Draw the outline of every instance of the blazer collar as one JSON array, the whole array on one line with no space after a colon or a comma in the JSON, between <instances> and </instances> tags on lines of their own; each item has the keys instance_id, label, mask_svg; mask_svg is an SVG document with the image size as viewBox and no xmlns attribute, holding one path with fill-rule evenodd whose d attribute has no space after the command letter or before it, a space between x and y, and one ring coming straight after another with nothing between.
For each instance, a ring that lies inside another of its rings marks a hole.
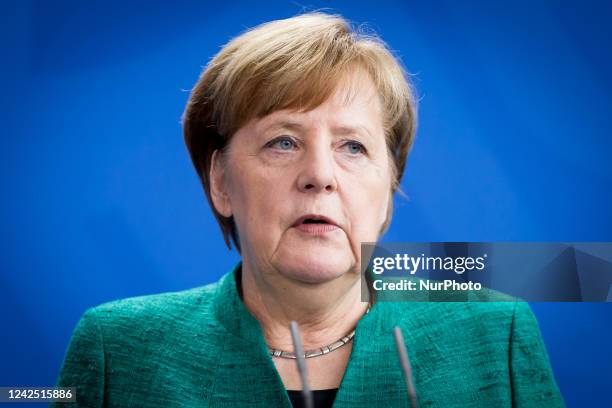
<instances>
[{"instance_id":1,"label":"blazer collar","mask_svg":"<svg viewBox=\"0 0 612 408\"><path fill-rule=\"evenodd\" d=\"M232 270L221 278L215 294L214 309L217 320L232 334L246 341L257 343L261 343L263 339L263 331L259 322L246 307L239 294L238 287L241 281L242 265L240 261ZM382 324L386 319L380 319L385 312L383 304L375 303L371 308L370 312L362 317L358 324L356 334L359 333L364 337L371 335L376 335L381 331L386 331L391 329Z\"/></svg>"},{"instance_id":2,"label":"blazer collar","mask_svg":"<svg viewBox=\"0 0 612 408\"><path fill-rule=\"evenodd\" d=\"M215 313L217 319L225 328L230 333L248 342L263 344L263 331L259 322L245 306L240 296L238 289L238 285L241 281L242 265L240 261L231 271L222 277L217 288L214 305Z\"/></svg>"},{"instance_id":3,"label":"blazer collar","mask_svg":"<svg viewBox=\"0 0 612 408\"><path fill-rule=\"evenodd\" d=\"M373 401L372 398L379 398L392 405L396 403L407 405L408 401L405 393L403 377L400 368L392 335L392 328L398 323L393 321L396 316L389 302L379 302L372 306L370 312L362 317L357 325L350 358L333 407L356 406L365 401ZM242 264L238 263L231 272L222 277L216 290L214 310L217 319L234 338L230 343L235 345L242 344L242 350L248 349L252 360L263 364L274 383L276 391L282 393L285 389L269 355L260 323L246 308L239 294L237 287L240 277ZM382 390L378 390L375 384L384 384L384 397L379 394ZM412 333L408 331L406 341L413 342ZM286 395L283 400L285 406L291 406ZM418 320L417 310L409 314Z\"/></svg>"}]
</instances>

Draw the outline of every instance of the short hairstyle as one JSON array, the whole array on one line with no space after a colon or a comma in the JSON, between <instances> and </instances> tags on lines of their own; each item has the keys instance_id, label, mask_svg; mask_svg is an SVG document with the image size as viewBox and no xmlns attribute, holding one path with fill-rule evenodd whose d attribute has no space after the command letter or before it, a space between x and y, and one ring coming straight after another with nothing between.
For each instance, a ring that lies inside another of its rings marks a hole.
<instances>
[{"instance_id":1,"label":"short hairstyle","mask_svg":"<svg viewBox=\"0 0 612 408\"><path fill-rule=\"evenodd\" d=\"M287 19L268 22L249 30L230 41L206 66L191 92L183 117L184 139L192 161L201 181L211 208L220 226L227 246L231 249L230 237L240 252L239 236L233 217L225 217L216 210L211 197L209 178L212 156L215 150L223 151L234 133L252 119L262 117L280 109L311 110L322 104L331 96L342 79L355 68L362 68L368 73L380 97L386 141L392 164L391 192L395 192L399 187L416 129L416 100L406 72L379 37L357 31L341 16L312 11ZM392 197L387 218L381 233L389 226L392 210Z\"/></svg>"}]
</instances>

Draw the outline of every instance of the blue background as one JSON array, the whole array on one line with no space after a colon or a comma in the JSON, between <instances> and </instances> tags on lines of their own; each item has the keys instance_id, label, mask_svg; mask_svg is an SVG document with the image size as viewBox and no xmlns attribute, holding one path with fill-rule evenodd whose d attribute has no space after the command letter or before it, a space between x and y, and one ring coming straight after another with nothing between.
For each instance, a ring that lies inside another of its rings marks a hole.
<instances>
[{"instance_id":1,"label":"blue background","mask_svg":"<svg viewBox=\"0 0 612 408\"><path fill-rule=\"evenodd\" d=\"M25 1L2 3L2 89L0 99L2 122L0 276L0 386L53 386L73 328L86 308L117 298L184 289L212 282L232 267L239 258L226 250L182 141L180 117L190 90L206 62L233 36L256 24L297 14L302 8L327 7L358 23L365 22L388 42L412 73L421 99L419 130L402 185L410 199L397 198L394 221L384 241L612 241L612 180L610 122L612 111L611 5L604 2L563 3L552 1L471 2L374 1L249 2L69 2ZM568 406L611 406L612 304L531 304L540 322L557 380Z\"/></svg>"}]
</instances>

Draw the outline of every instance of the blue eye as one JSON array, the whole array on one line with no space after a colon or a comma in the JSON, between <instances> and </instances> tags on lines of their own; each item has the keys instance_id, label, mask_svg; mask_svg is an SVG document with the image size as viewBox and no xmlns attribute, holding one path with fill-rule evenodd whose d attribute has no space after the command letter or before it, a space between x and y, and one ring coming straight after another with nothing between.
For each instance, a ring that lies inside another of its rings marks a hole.
<instances>
[{"instance_id":1,"label":"blue eye","mask_svg":"<svg viewBox=\"0 0 612 408\"><path fill-rule=\"evenodd\" d=\"M365 148L361 143L354 141L350 141L345 144L350 154L361 154L365 153Z\"/></svg>"},{"instance_id":2,"label":"blue eye","mask_svg":"<svg viewBox=\"0 0 612 408\"><path fill-rule=\"evenodd\" d=\"M291 139L287 137L281 137L276 139L275 139L268 143L267 146L270 147L275 147L280 149L281 150L290 150L296 147L296 143Z\"/></svg>"}]
</instances>

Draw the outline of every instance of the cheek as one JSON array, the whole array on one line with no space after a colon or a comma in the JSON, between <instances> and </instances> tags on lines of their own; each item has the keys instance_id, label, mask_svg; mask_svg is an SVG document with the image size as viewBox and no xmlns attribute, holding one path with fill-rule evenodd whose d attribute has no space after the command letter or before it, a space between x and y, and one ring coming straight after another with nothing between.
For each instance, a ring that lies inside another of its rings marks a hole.
<instances>
[{"instance_id":1,"label":"cheek","mask_svg":"<svg viewBox=\"0 0 612 408\"><path fill-rule=\"evenodd\" d=\"M286 177L280 177L278 172L273 172L259 166L255 166L247 160L243 160L240 164L235 167L231 176L230 199L236 221L240 232L246 237L246 233L251 237L264 238L268 236L278 222L279 214L283 213L284 200L272 199L283 195L282 191L285 187Z\"/></svg>"},{"instance_id":2,"label":"cheek","mask_svg":"<svg viewBox=\"0 0 612 408\"><path fill-rule=\"evenodd\" d=\"M348 197L346 201L347 205L348 216L350 219L352 240L358 245L362 242L372 242L377 240L381 228L386 219L390 195L389 176L380 177L375 174L370 173L370 175L361 177L357 180L353 179L346 191Z\"/></svg>"}]
</instances>

